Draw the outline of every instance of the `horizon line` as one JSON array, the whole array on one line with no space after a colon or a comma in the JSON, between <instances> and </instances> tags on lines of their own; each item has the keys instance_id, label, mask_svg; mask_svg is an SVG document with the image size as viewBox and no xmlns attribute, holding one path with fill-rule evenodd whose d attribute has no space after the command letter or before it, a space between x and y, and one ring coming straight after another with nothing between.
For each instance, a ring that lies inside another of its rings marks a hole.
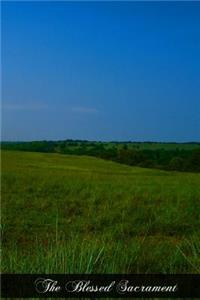
<instances>
[{"instance_id":1,"label":"horizon line","mask_svg":"<svg viewBox=\"0 0 200 300\"><path fill-rule=\"evenodd\" d=\"M67 139L47 139L29 140L0 140L0 143L20 143L39 142L65 142L69 141L74 142L87 142L106 143L149 143L156 144L160 143L165 144L200 144L200 141L180 141L182 142L174 141L159 141L143 140L138 141L130 140L109 140L107 141L103 140L99 140L81 139L73 139L69 138Z\"/></svg>"}]
</instances>

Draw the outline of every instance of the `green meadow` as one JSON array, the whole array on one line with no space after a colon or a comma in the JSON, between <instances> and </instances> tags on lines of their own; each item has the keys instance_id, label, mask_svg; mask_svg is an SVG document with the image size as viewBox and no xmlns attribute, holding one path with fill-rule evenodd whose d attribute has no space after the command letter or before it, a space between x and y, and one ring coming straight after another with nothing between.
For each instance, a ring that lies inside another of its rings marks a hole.
<instances>
[{"instance_id":1,"label":"green meadow","mask_svg":"<svg viewBox=\"0 0 200 300\"><path fill-rule=\"evenodd\" d=\"M200 273L200 174L173 172L133 167L92 157L56 154L9 151L2 150L2 222L1 226L2 238L2 272L19 273Z\"/></svg>"}]
</instances>

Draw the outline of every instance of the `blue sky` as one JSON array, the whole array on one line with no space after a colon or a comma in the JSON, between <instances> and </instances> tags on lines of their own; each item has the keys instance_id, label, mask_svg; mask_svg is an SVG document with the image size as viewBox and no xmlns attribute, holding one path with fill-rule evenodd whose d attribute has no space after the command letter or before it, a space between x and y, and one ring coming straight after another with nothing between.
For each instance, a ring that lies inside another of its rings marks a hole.
<instances>
[{"instance_id":1,"label":"blue sky","mask_svg":"<svg viewBox=\"0 0 200 300\"><path fill-rule=\"evenodd\" d=\"M54 2L2 2L2 117L2 140L13 140L68 139L66 138L95 140L178 141L200 141L200 2Z\"/></svg>"}]
</instances>

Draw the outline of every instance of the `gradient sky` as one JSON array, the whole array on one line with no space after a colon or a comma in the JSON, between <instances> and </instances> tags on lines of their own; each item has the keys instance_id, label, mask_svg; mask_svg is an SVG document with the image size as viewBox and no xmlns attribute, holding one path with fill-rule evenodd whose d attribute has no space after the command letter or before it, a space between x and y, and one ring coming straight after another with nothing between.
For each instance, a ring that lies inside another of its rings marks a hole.
<instances>
[{"instance_id":1,"label":"gradient sky","mask_svg":"<svg viewBox=\"0 0 200 300\"><path fill-rule=\"evenodd\" d=\"M2 109L3 113L2 132L2 140L11 140L68 139L66 138L95 140L176 141L200 141L200 2L73 2L2 2Z\"/></svg>"}]
</instances>

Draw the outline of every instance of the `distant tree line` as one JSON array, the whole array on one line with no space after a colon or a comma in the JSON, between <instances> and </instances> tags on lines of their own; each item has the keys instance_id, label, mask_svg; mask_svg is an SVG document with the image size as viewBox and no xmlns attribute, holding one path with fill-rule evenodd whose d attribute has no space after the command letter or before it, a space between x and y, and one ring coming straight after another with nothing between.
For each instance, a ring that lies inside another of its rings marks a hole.
<instances>
[{"instance_id":1,"label":"distant tree line","mask_svg":"<svg viewBox=\"0 0 200 300\"><path fill-rule=\"evenodd\" d=\"M155 168L167 170L185 171L194 172L200 172L200 145L196 148L189 150L182 148L175 144L174 148L169 150L164 147L157 149L138 149L138 146L134 146L134 143L129 142L125 143L113 142L109 143L103 142L95 142L76 140L68 140L64 141L44 141L22 142L1 142L1 149L24 151L37 152L55 153L79 155L84 155L93 156L108 160L116 161L116 162L132 166L138 166L148 168Z\"/></svg>"}]
</instances>

